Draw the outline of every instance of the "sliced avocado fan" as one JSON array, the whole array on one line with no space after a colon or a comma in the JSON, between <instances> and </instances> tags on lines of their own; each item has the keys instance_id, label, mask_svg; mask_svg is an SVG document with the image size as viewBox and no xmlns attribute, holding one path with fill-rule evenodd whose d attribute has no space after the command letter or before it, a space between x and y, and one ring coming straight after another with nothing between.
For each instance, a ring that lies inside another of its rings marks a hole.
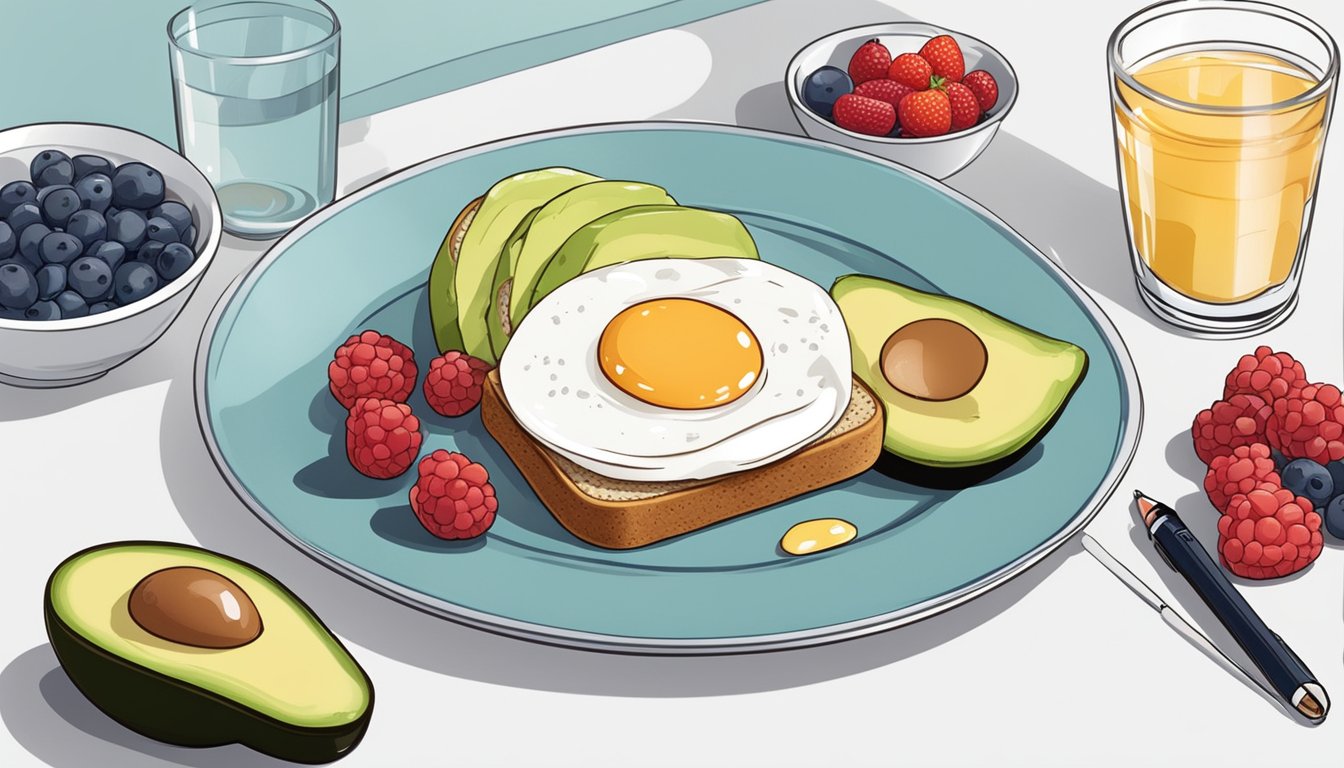
<instances>
[{"instance_id":1,"label":"sliced avocado fan","mask_svg":"<svg viewBox=\"0 0 1344 768\"><path fill-rule=\"evenodd\" d=\"M524 217L560 193L584 183L598 181L598 177L572 169L556 167L519 173L499 181L486 193L464 237L458 256L454 278L459 325L464 352L492 364L498 361L491 346L485 320L487 307L492 304L493 279L504 245Z\"/></svg>"},{"instance_id":2,"label":"sliced avocado fan","mask_svg":"<svg viewBox=\"0 0 1344 768\"><path fill-rule=\"evenodd\" d=\"M503 249L494 280L494 299L487 313L488 327L493 349L497 355L501 354L513 329L520 323L530 307L527 300L552 256L574 232L591 222L615 211L634 206L653 204L675 205L676 201L661 187L629 181L603 180L580 185L553 198L521 223Z\"/></svg>"},{"instance_id":3,"label":"sliced avocado fan","mask_svg":"<svg viewBox=\"0 0 1344 768\"><path fill-rule=\"evenodd\" d=\"M550 260L532 293L528 306L534 306L558 286L582 273L618 263L658 258L702 258L731 257L749 259L760 258L755 243L742 221L731 215L697 208L665 205L644 205L622 209L589 223L570 236Z\"/></svg>"}]
</instances>

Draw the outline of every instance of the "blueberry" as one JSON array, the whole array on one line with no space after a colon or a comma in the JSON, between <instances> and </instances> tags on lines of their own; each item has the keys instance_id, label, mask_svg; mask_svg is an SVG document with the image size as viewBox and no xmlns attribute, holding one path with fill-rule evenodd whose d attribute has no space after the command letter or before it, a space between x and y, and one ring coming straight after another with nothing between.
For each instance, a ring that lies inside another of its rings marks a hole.
<instances>
[{"instance_id":1,"label":"blueberry","mask_svg":"<svg viewBox=\"0 0 1344 768\"><path fill-rule=\"evenodd\" d=\"M840 96L851 93L854 87L852 80L846 72L834 66L824 66L810 74L803 85L803 100L812 111L825 118L831 118L834 104Z\"/></svg>"},{"instance_id":2,"label":"blueberry","mask_svg":"<svg viewBox=\"0 0 1344 768\"><path fill-rule=\"evenodd\" d=\"M38 299L38 287L33 272L24 264L17 260L11 259L0 263L0 305L10 309L25 310Z\"/></svg>"},{"instance_id":3,"label":"blueberry","mask_svg":"<svg viewBox=\"0 0 1344 768\"><path fill-rule=\"evenodd\" d=\"M115 303L108 301L103 301L89 305L88 314L97 314L115 309L118 307Z\"/></svg>"},{"instance_id":4,"label":"blueberry","mask_svg":"<svg viewBox=\"0 0 1344 768\"><path fill-rule=\"evenodd\" d=\"M86 300L97 300L106 295L111 284L113 274L107 263L95 257L81 257L69 266L67 276L69 287Z\"/></svg>"},{"instance_id":5,"label":"blueberry","mask_svg":"<svg viewBox=\"0 0 1344 768\"><path fill-rule=\"evenodd\" d=\"M1297 459L1287 463L1281 473L1282 486L1297 495L1306 497L1317 507L1324 506L1334 494L1334 482L1326 467L1309 459Z\"/></svg>"},{"instance_id":6,"label":"blueberry","mask_svg":"<svg viewBox=\"0 0 1344 768\"><path fill-rule=\"evenodd\" d=\"M171 243L164 247L163 251L158 258L155 264L156 270L164 283L174 280L182 275L192 266L195 256L191 249L179 243Z\"/></svg>"},{"instance_id":7,"label":"blueberry","mask_svg":"<svg viewBox=\"0 0 1344 768\"><path fill-rule=\"evenodd\" d=\"M188 228L181 239L181 243L191 248L194 248L197 234L197 228L193 225Z\"/></svg>"},{"instance_id":8,"label":"blueberry","mask_svg":"<svg viewBox=\"0 0 1344 768\"><path fill-rule=\"evenodd\" d=\"M14 310L0 306L0 319L20 320L24 320L24 312L21 310Z\"/></svg>"},{"instance_id":9,"label":"blueberry","mask_svg":"<svg viewBox=\"0 0 1344 768\"><path fill-rule=\"evenodd\" d=\"M149 209L160 204L164 201L165 188L163 178L158 171L143 163L133 162L120 165L112 176L113 192L113 203L122 208L133 207L143 209Z\"/></svg>"},{"instance_id":10,"label":"blueberry","mask_svg":"<svg viewBox=\"0 0 1344 768\"><path fill-rule=\"evenodd\" d=\"M67 265L83 253L84 247L81 241L71 234L64 232L51 232L43 238L39 245L39 253L44 264L56 264Z\"/></svg>"},{"instance_id":11,"label":"blueberry","mask_svg":"<svg viewBox=\"0 0 1344 768\"><path fill-rule=\"evenodd\" d=\"M27 227L20 233L19 242L19 252L23 258L31 264L33 269L39 268L43 262L40 253L40 245L42 240L53 231L44 224L36 223Z\"/></svg>"},{"instance_id":12,"label":"blueberry","mask_svg":"<svg viewBox=\"0 0 1344 768\"><path fill-rule=\"evenodd\" d=\"M30 176L34 184L39 187L60 184L71 184L74 179L74 169L69 157L64 153L54 149L49 149L37 154L30 163Z\"/></svg>"},{"instance_id":13,"label":"blueberry","mask_svg":"<svg viewBox=\"0 0 1344 768\"><path fill-rule=\"evenodd\" d=\"M113 173L114 167L110 161L103 157L95 155L85 154L75 156L71 159L76 181L94 173L106 174L109 176Z\"/></svg>"},{"instance_id":14,"label":"blueberry","mask_svg":"<svg viewBox=\"0 0 1344 768\"><path fill-rule=\"evenodd\" d=\"M27 181L15 181L0 187L0 217L8 217L15 207L23 203L35 202L37 193L35 187Z\"/></svg>"},{"instance_id":15,"label":"blueberry","mask_svg":"<svg viewBox=\"0 0 1344 768\"><path fill-rule=\"evenodd\" d=\"M1288 460L1283 454L1276 449L1272 448L1270 450L1270 456L1274 464L1276 471L1281 472L1286 465Z\"/></svg>"},{"instance_id":16,"label":"blueberry","mask_svg":"<svg viewBox=\"0 0 1344 768\"><path fill-rule=\"evenodd\" d=\"M82 202L74 188L70 186L55 186L42 189L44 195L40 203L44 219L49 226L56 227L64 227L74 213L80 210Z\"/></svg>"},{"instance_id":17,"label":"blueberry","mask_svg":"<svg viewBox=\"0 0 1344 768\"><path fill-rule=\"evenodd\" d=\"M45 321L62 319L62 315L58 306L54 301L48 300L41 300L36 302L24 312L24 318L28 320Z\"/></svg>"},{"instance_id":18,"label":"blueberry","mask_svg":"<svg viewBox=\"0 0 1344 768\"><path fill-rule=\"evenodd\" d=\"M122 244L114 241L101 241L96 247L86 251L86 255L99 258L108 264L109 268L114 272L126 258L127 250Z\"/></svg>"},{"instance_id":19,"label":"blueberry","mask_svg":"<svg viewBox=\"0 0 1344 768\"><path fill-rule=\"evenodd\" d=\"M79 210L74 213L64 225L65 231L80 239L82 243L88 244L105 238L107 227L106 221L102 214L93 210Z\"/></svg>"},{"instance_id":20,"label":"blueberry","mask_svg":"<svg viewBox=\"0 0 1344 768\"><path fill-rule=\"evenodd\" d=\"M150 240L162 243L175 243L179 242L180 237L178 232L172 224L167 219L156 217L148 219L147 224L147 236Z\"/></svg>"},{"instance_id":21,"label":"blueberry","mask_svg":"<svg viewBox=\"0 0 1344 768\"><path fill-rule=\"evenodd\" d=\"M153 267L156 263L158 258L165 248L165 244L155 241L146 241L135 253L134 260L149 264Z\"/></svg>"},{"instance_id":22,"label":"blueberry","mask_svg":"<svg viewBox=\"0 0 1344 768\"><path fill-rule=\"evenodd\" d=\"M159 279L157 273L151 265L138 261L126 262L117 270L114 278L115 298L120 305L124 306L144 298L153 293L159 287Z\"/></svg>"},{"instance_id":23,"label":"blueberry","mask_svg":"<svg viewBox=\"0 0 1344 768\"><path fill-rule=\"evenodd\" d=\"M112 213L109 208L112 198L112 184L110 176L103 173L95 172L77 181L74 187L79 196L84 208L100 212L109 217Z\"/></svg>"},{"instance_id":24,"label":"blueberry","mask_svg":"<svg viewBox=\"0 0 1344 768\"><path fill-rule=\"evenodd\" d=\"M122 209L107 218L107 230L108 239L122 243L128 250L138 249L145 240L146 236L147 222L142 213L133 209Z\"/></svg>"},{"instance_id":25,"label":"blueberry","mask_svg":"<svg viewBox=\"0 0 1344 768\"><path fill-rule=\"evenodd\" d=\"M195 224L188 208L182 203L175 201L166 201L160 205L155 207L150 213L151 218L162 218L167 220L172 224L175 231L179 233L184 233Z\"/></svg>"},{"instance_id":26,"label":"blueberry","mask_svg":"<svg viewBox=\"0 0 1344 768\"><path fill-rule=\"evenodd\" d=\"M1344 493L1344 461L1331 461L1326 466L1327 470L1331 475L1337 493Z\"/></svg>"},{"instance_id":27,"label":"blueberry","mask_svg":"<svg viewBox=\"0 0 1344 768\"><path fill-rule=\"evenodd\" d=\"M1328 533L1336 539L1344 539L1344 493L1333 499L1326 508L1324 514L1324 525Z\"/></svg>"},{"instance_id":28,"label":"blueberry","mask_svg":"<svg viewBox=\"0 0 1344 768\"><path fill-rule=\"evenodd\" d=\"M9 258L14 254L17 249L17 236L11 226L6 221L0 221L0 260Z\"/></svg>"},{"instance_id":29,"label":"blueberry","mask_svg":"<svg viewBox=\"0 0 1344 768\"><path fill-rule=\"evenodd\" d=\"M65 266L58 264L47 264L38 270L35 276L38 288L38 300L50 300L67 288L66 281L67 270Z\"/></svg>"},{"instance_id":30,"label":"blueberry","mask_svg":"<svg viewBox=\"0 0 1344 768\"><path fill-rule=\"evenodd\" d=\"M13 209L6 220L15 233L20 233L33 224L42 223L43 219L41 211L34 201L20 203Z\"/></svg>"},{"instance_id":31,"label":"blueberry","mask_svg":"<svg viewBox=\"0 0 1344 768\"><path fill-rule=\"evenodd\" d=\"M79 317L89 314L89 308L87 302L77 293L72 290L66 290L56 296L54 300L61 310L63 318L67 319Z\"/></svg>"}]
</instances>

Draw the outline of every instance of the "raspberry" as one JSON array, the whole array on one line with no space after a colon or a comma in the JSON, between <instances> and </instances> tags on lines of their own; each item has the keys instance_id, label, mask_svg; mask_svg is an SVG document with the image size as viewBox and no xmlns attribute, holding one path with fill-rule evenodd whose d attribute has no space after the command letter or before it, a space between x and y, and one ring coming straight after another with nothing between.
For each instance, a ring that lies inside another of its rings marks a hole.
<instances>
[{"instance_id":1,"label":"raspberry","mask_svg":"<svg viewBox=\"0 0 1344 768\"><path fill-rule=\"evenodd\" d=\"M388 479L404 473L412 464L422 444L419 419L413 415L409 406L386 399L372 398L359 398L351 409L346 421L346 439L347 455L352 465L362 474L379 479Z\"/></svg>"},{"instance_id":2,"label":"raspberry","mask_svg":"<svg viewBox=\"0 0 1344 768\"><path fill-rule=\"evenodd\" d=\"M351 408L360 397L375 397L388 399L398 402L405 402L414 386L418 371L411 349L393 338L371 330L350 337L336 352L328 370L331 392L344 407Z\"/></svg>"},{"instance_id":3,"label":"raspberry","mask_svg":"<svg viewBox=\"0 0 1344 768\"><path fill-rule=\"evenodd\" d=\"M1271 484L1273 488L1281 488L1281 479L1275 468L1268 446L1260 443L1235 447L1229 455L1217 456L1211 462L1204 481L1204 487L1211 502L1221 512L1226 512L1231 498L1238 494L1247 494L1265 484Z\"/></svg>"},{"instance_id":4,"label":"raspberry","mask_svg":"<svg viewBox=\"0 0 1344 768\"><path fill-rule=\"evenodd\" d=\"M494 488L488 481L488 473L481 464L473 462L464 455L439 449L421 460L418 467L419 478L409 492L410 504L421 524L434 536L444 539L467 539L476 537L488 529L494 521L497 505Z\"/></svg>"},{"instance_id":5,"label":"raspberry","mask_svg":"<svg viewBox=\"0 0 1344 768\"><path fill-rule=\"evenodd\" d=\"M1240 492L1232 497L1218 524L1219 535L1218 548L1222 564L1238 576L1254 579L1267 579L1285 576L1302 569L1315 560L1322 550L1321 520L1308 499L1294 495L1291 491L1266 485L1244 494Z\"/></svg>"},{"instance_id":6,"label":"raspberry","mask_svg":"<svg viewBox=\"0 0 1344 768\"><path fill-rule=\"evenodd\" d=\"M1218 456L1231 455L1235 447L1266 442L1266 422L1273 409L1257 395L1237 393L1225 400L1216 402L1198 414L1192 428L1195 452L1207 466Z\"/></svg>"},{"instance_id":7,"label":"raspberry","mask_svg":"<svg viewBox=\"0 0 1344 768\"><path fill-rule=\"evenodd\" d=\"M427 402L434 411L442 415L451 417L465 414L480 402L482 395L482 386L490 367L487 362L454 350L432 360L423 385L423 393Z\"/></svg>"},{"instance_id":8,"label":"raspberry","mask_svg":"<svg viewBox=\"0 0 1344 768\"><path fill-rule=\"evenodd\" d=\"M1333 385L1313 384L1303 387L1299 392L1274 400L1272 411L1267 423L1267 436L1270 444L1289 459L1306 458L1324 465L1344 458L1344 404L1341 400L1341 391Z\"/></svg>"},{"instance_id":9,"label":"raspberry","mask_svg":"<svg viewBox=\"0 0 1344 768\"><path fill-rule=\"evenodd\" d=\"M1275 353L1269 346L1259 346L1254 354L1242 355L1235 368L1225 378L1224 400L1238 393L1257 395L1267 403L1272 404L1276 399L1288 396L1307 385L1304 367L1289 354L1285 352Z\"/></svg>"}]
</instances>

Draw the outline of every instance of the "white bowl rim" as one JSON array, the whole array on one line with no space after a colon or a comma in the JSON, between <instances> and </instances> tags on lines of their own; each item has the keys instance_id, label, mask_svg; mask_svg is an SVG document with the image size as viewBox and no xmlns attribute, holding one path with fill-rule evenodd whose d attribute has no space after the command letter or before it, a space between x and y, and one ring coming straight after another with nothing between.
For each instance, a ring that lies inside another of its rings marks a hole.
<instances>
[{"instance_id":1,"label":"white bowl rim","mask_svg":"<svg viewBox=\"0 0 1344 768\"><path fill-rule=\"evenodd\" d=\"M972 35L922 22L888 22L852 27L827 34L806 44L791 58L786 69L784 84L790 103L818 122L844 135L863 141L896 146L938 143L968 136L993 128L1005 117L1015 104L1020 88L1020 82L1012 65L997 49ZM932 137L898 137L874 136L850 131L816 113L802 101L793 84L801 67L801 59L823 43L833 40L850 39L872 35L876 37L883 35L922 34L927 31L933 31L932 37L945 34L967 40L991 54L1001 63L1011 76L1013 87L1008 101L989 118L969 128Z\"/></svg>"},{"instance_id":2,"label":"white bowl rim","mask_svg":"<svg viewBox=\"0 0 1344 768\"><path fill-rule=\"evenodd\" d=\"M214 259L222 236L222 213L213 186L193 163L184 156L156 139L133 129L96 122L60 121L33 123L11 126L0 132L0 136L16 130L39 128L99 128L133 135L158 145L183 160L199 180L203 189L209 190L207 201L214 223L196 259L187 272L144 299L100 313L74 318L55 320L16 320L0 317L0 329L8 329L41 332L55 332L81 329L105 325L146 312L160 305L184 290L190 291Z\"/></svg>"}]
</instances>

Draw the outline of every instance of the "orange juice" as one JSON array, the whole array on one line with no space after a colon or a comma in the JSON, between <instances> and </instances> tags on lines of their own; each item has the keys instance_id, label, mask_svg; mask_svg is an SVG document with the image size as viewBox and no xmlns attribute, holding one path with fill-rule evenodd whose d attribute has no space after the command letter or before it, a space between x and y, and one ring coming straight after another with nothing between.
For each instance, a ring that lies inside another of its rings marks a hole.
<instances>
[{"instance_id":1,"label":"orange juice","mask_svg":"<svg viewBox=\"0 0 1344 768\"><path fill-rule=\"evenodd\" d=\"M1205 302L1228 303L1246 300L1288 280L1307 226L1324 137L1328 105L1324 96L1288 107L1271 108L1310 91L1319 81L1304 70L1270 54L1231 50L1201 50L1168 55L1132 69L1132 77L1145 88L1186 105L1161 102L1117 80L1117 140L1133 246L1155 277L1183 295ZM1263 107L1234 112L1216 110L1220 107Z\"/></svg>"}]
</instances>

